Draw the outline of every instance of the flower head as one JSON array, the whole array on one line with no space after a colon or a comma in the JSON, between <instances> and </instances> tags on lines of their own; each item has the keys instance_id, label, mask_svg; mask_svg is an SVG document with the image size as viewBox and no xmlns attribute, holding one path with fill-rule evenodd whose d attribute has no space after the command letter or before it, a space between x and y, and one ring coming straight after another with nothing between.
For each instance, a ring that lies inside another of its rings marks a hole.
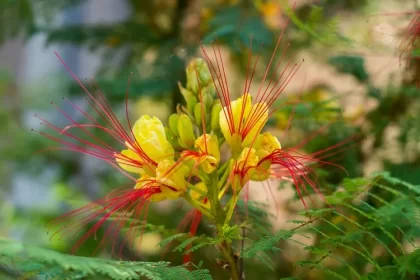
<instances>
[{"instance_id":1,"label":"flower head","mask_svg":"<svg viewBox=\"0 0 420 280\"><path fill-rule=\"evenodd\" d=\"M241 97L234 101L233 101L220 112L220 127L227 143L231 146L234 153L240 152L240 148L248 147L257 136L268 120L268 109L267 104L263 102L261 103L252 104L251 95L246 94ZM225 113L225 111L229 111L231 115L228 117Z\"/></svg>"},{"instance_id":2,"label":"flower head","mask_svg":"<svg viewBox=\"0 0 420 280\"><path fill-rule=\"evenodd\" d=\"M133 219L146 219L148 205L153 202L179 198L185 194L190 185L187 179L189 171L176 157L174 149L167 137L165 128L158 118L147 115L142 116L132 125L127 113L127 126L120 122L99 90L92 94L71 71L58 55L57 55L72 76L86 92L89 104L99 118L95 117L79 107L69 100L63 99L84 116L89 123L78 123L67 113L58 106L52 103L69 121L69 125L62 129L42 118L38 117L46 127L52 129L58 136L42 131L38 133L63 145L62 149L83 153L105 161L132 181L129 188L112 192L102 199L57 218L53 222L63 227L52 236L59 234L69 235L77 234L85 226L92 223L93 225L77 242L74 249L78 247L88 238L94 235L100 227L107 225L106 234L99 244L98 249L105 245L109 236L114 244L116 234L122 234L123 228L128 227L127 238L131 242L139 221L133 223ZM115 217L120 221L116 224L110 220ZM101 137L97 136L101 132Z\"/></svg>"},{"instance_id":3,"label":"flower head","mask_svg":"<svg viewBox=\"0 0 420 280\"><path fill-rule=\"evenodd\" d=\"M292 181L305 205L302 194L308 185L318 192L316 179L312 167L317 165L330 164L325 159L332 148L308 155L299 154L299 147L284 148L273 134L264 131L264 127L276 108L272 106L301 65L288 63L282 73L278 71L282 57L269 78L268 74L274 57L274 52L259 89L255 94L250 93L250 87L255 69L248 69L246 82L239 98L232 101L220 53L213 49L216 60L215 64L204 50L204 59L193 60L187 68L187 83L185 88L179 85L187 105L177 107L177 113L170 116L167 128L157 117L146 115L142 116L132 125L127 111L127 124L123 125L116 116L100 91L94 94L90 93L73 73L67 68L73 77L86 92L91 106L98 114L100 122L70 101L65 100L92 123L86 124L79 124L61 109L57 107L71 123L62 130L40 117L46 126L70 140L65 140L44 132L39 133L64 145L64 149L88 154L106 162L118 170L132 181L128 190L116 191L93 204L76 210L61 217L61 221L71 218L72 222L66 223L64 232L75 224L80 226L72 228L77 231L90 222L95 223L77 243L79 245L92 235L106 222L110 223L106 231L106 236L119 234L124 226L129 226L127 239L131 240L136 227L135 221L146 217L149 204L153 202L181 199L194 208L190 233L194 235L203 216L218 224L218 230L229 225L241 190L251 181L263 181L273 178ZM230 150L225 156L221 156L221 147L225 142ZM103 138L97 136L93 131L99 131L114 142L109 143ZM116 215L120 216L117 223L110 219ZM280 46L281 35L274 50ZM230 195L226 204L225 196L229 191ZM72 132L77 129L84 137ZM99 248L105 243L102 239Z\"/></svg>"},{"instance_id":4,"label":"flower head","mask_svg":"<svg viewBox=\"0 0 420 280\"><path fill-rule=\"evenodd\" d=\"M204 172L208 174L213 172L217 167L220 161L220 157L219 144L217 137L218 136L206 134L198 137L195 142L195 147L199 152L198 165L203 168Z\"/></svg>"},{"instance_id":5,"label":"flower head","mask_svg":"<svg viewBox=\"0 0 420 280\"><path fill-rule=\"evenodd\" d=\"M151 117L147 115L143 115L140 119L136 121L133 127L133 133L136 140L138 144L145 152L148 157L155 162L159 162L166 159L170 160L174 158L174 151L172 147L166 137L165 130L160 120L155 117Z\"/></svg>"}]
</instances>

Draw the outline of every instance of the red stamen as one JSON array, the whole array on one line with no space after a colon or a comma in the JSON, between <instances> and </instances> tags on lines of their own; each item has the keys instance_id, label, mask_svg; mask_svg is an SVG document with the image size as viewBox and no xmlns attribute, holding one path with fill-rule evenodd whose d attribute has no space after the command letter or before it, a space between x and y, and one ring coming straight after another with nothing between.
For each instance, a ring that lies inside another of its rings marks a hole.
<instances>
[{"instance_id":1,"label":"red stamen","mask_svg":"<svg viewBox=\"0 0 420 280\"><path fill-rule=\"evenodd\" d=\"M202 213L199 211L195 209L194 208L193 213L192 221L191 223L189 233L190 237L196 236L195 235L197 230L200 223L202 217ZM190 253L185 254L183 259L183 263L185 264L189 262L191 262L192 256L192 252L188 252ZM191 243L186 247L186 251L189 251L192 247L192 243Z\"/></svg>"},{"instance_id":2,"label":"red stamen","mask_svg":"<svg viewBox=\"0 0 420 280\"><path fill-rule=\"evenodd\" d=\"M120 232L123 227L128 225L129 229L126 235L129 243L133 245L133 231L136 227L134 221L138 222L135 216L133 221L129 221L133 212L138 216L144 210L144 206L148 204L151 196L161 192L159 188L146 186L141 189L118 190L105 197L94 202L65 214L53 220L51 224L55 226L60 225L60 229L53 233L50 239L59 234L63 236L70 236L74 238L81 232L86 225L93 222L94 224L91 228L78 239L72 249L73 254L88 238L96 235L98 229L104 225L110 219L118 215L115 221L111 221L111 224L107 228L102 239L101 239L94 252L104 247L108 241L113 242L112 252L115 253L115 241L116 237Z\"/></svg>"}]
</instances>

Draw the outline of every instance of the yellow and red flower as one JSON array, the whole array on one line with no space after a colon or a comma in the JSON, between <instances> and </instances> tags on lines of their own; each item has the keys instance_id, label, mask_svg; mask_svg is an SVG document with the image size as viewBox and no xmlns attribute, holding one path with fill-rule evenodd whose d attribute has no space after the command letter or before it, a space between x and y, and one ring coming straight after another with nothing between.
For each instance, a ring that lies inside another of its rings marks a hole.
<instances>
[{"instance_id":1,"label":"yellow and red flower","mask_svg":"<svg viewBox=\"0 0 420 280\"><path fill-rule=\"evenodd\" d=\"M90 105L99 116L100 122L67 99L69 104L89 120L90 124L80 124L56 106L71 123L63 130L41 118L44 124L69 140L43 132L39 133L64 145L63 149L84 153L98 158L110 164L132 181L128 190L118 190L93 203L57 218L57 222L66 224L60 231L75 234L90 221L95 224L77 241L76 248L90 237L106 222L110 221L105 237L115 237L126 225L130 226L126 236L130 241L138 228L133 221L146 217L149 203L169 200L182 199L192 207L190 234L195 234L203 215L216 224L219 236L224 233L219 230L230 223L241 190L251 181L263 181L273 178L292 180L306 208L302 193L308 185L320 194L313 169L315 165L332 164L324 160L331 150L342 144L306 156L298 152L300 146L289 148L282 147L279 140L269 132L263 132L269 118L276 110L273 105L301 65L287 63L285 69L279 73L280 61L274 68L274 73L268 75L276 51L281 41L281 34L260 87L254 95L249 92L255 67L248 70L246 81L241 96L232 101L220 52L213 46L216 62L212 61L204 50L204 59L193 60L187 67L187 81L186 88L179 86L187 105L178 107L177 113L170 116L168 128L156 117L145 115L141 117L132 125L127 111L127 130L118 119L100 91L94 94L88 91L81 81L65 66L72 76L86 92ZM96 129L118 144L117 148L92 132ZM221 157L221 146L225 143L231 153ZM225 205L224 197L229 191L230 195ZM110 219L116 215L120 218L115 221ZM104 238L97 247L105 244ZM74 130L84 135L80 136Z\"/></svg>"}]
</instances>

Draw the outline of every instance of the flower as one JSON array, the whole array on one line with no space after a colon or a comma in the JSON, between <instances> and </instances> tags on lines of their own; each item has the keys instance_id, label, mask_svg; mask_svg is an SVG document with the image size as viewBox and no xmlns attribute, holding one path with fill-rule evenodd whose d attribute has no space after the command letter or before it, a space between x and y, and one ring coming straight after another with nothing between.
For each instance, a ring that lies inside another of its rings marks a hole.
<instances>
[{"instance_id":1,"label":"flower","mask_svg":"<svg viewBox=\"0 0 420 280\"><path fill-rule=\"evenodd\" d=\"M199 182L201 183L198 183L191 189L190 194L191 198L194 200L198 201L203 204L205 208L209 208L210 207L207 196L208 190L206 184L203 182Z\"/></svg>"},{"instance_id":2,"label":"flower","mask_svg":"<svg viewBox=\"0 0 420 280\"><path fill-rule=\"evenodd\" d=\"M185 114L181 114L178 119L177 122L177 128L179 135L179 143L182 148L190 148L194 145L195 137L194 131L193 129L193 125L190 118Z\"/></svg>"},{"instance_id":3,"label":"flower","mask_svg":"<svg viewBox=\"0 0 420 280\"><path fill-rule=\"evenodd\" d=\"M268 108L266 103L260 103L252 104L251 97L248 93L230 103L230 105L224 107L220 114L220 128L228 144L232 147L235 154L239 153L239 148L243 148L249 146L263 128L268 119Z\"/></svg>"},{"instance_id":4,"label":"flower","mask_svg":"<svg viewBox=\"0 0 420 280\"><path fill-rule=\"evenodd\" d=\"M320 194L313 167L330 163L325 160L333 149L342 144L308 155L299 152L300 146L285 149L275 136L263 130L269 118L276 110L273 105L301 65L288 63L282 72L278 74L279 62L269 78L268 73L274 58L273 54L258 92L251 95L250 90L254 69L247 71L247 77L242 94L235 101L231 99L220 53L213 48L217 60L214 64L204 50L204 59L193 60L188 66L186 88L179 86L187 104L177 107L177 112L169 117L167 128L156 116L143 115L132 124L126 111L128 130L118 119L100 91L90 92L59 58L73 77L86 92L89 103L99 117L99 121L70 101L64 100L84 116L91 123L79 124L60 108L56 106L71 123L63 130L41 118L44 125L58 133L60 137L42 131L38 133L66 146L62 149L88 154L107 162L131 180L129 189L115 190L102 199L59 217L56 221L64 225L58 232L75 235L88 223L94 223L75 245L80 246L87 238L96 234L97 230L107 222L108 226L98 248L104 246L107 237L115 237L125 227L130 227L125 236L130 242L137 231L139 220L146 219L149 204L160 201L182 199L192 207L190 234L194 236L203 215L216 225L218 239L222 240L224 235L223 228L229 227L240 193L249 181L263 181L273 178L292 181L305 206L302 194L307 184ZM230 150L222 160L221 147L225 142ZM93 131L101 131L101 137L97 136ZM281 35L275 49L280 45ZM228 191L231 195L225 200Z\"/></svg>"},{"instance_id":5,"label":"flower","mask_svg":"<svg viewBox=\"0 0 420 280\"><path fill-rule=\"evenodd\" d=\"M165 130L160 120L155 117L151 117L147 115L144 115L137 120L133 127L133 133L136 140L138 144L146 154L149 158L155 162L159 162L166 159L172 160L174 156L174 150L169 142L166 137Z\"/></svg>"},{"instance_id":6,"label":"flower","mask_svg":"<svg viewBox=\"0 0 420 280\"><path fill-rule=\"evenodd\" d=\"M89 123L79 123L56 104L52 103L71 124L61 129L43 118L37 116L47 128L51 128L52 134L41 130L36 132L63 145L57 148L86 154L105 161L132 181L131 188L112 191L107 196L92 203L56 218L52 223L62 227L51 236L62 235L75 237L87 224L93 224L78 240L74 246L73 251L90 237L95 236L99 228L107 224L107 228L103 238L99 243L97 249L102 248L108 239L112 239L114 250L116 246L116 235L122 233L123 228L128 227L129 229L125 236L128 241L132 241L141 219L146 218L148 206L151 202L157 202L168 199L175 199L186 193L189 184L186 180L189 170L179 161L175 161L175 152L167 137L164 126L158 118L147 115L142 116L132 125L127 111L127 119L128 129L120 122L100 91L91 93L71 71L57 53L60 60L75 80L86 92L88 101L97 117L82 109L69 100L63 100L84 116ZM101 138L94 132L101 132ZM118 222L112 221L111 218L116 218ZM54 136L53 132L59 134Z\"/></svg>"},{"instance_id":7,"label":"flower","mask_svg":"<svg viewBox=\"0 0 420 280\"><path fill-rule=\"evenodd\" d=\"M194 145L197 150L199 151L198 155L197 164L203 168L204 172L208 174L213 172L217 167L220 161L220 156L219 145L218 141L217 136L208 134L204 134L197 138Z\"/></svg>"},{"instance_id":8,"label":"flower","mask_svg":"<svg viewBox=\"0 0 420 280\"><path fill-rule=\"evenodd\" d=\"M250 180L251 176L255 173L255 169L259 161L259 159L254 148L250 148L246 147L242 151L239 157L235 162L233 172L233 179L232 186L235 192L236 192L244 187L246 183Z\"/></svg>"},{"instance_id":9,"label":"flower","mask_svg":"<svg viewBox=\"0 0 420 280\"><path fill-rule=\"evenodd\" d=\"M187 176L188 170L185 166L180 165L176 162L169 160L162 160L159 164L156 170L156 180L160 185L161 191L165 194L167 198L174 199L178 198L181 194L185 192L187 188L187 184L185 178Z\"/></svg>"}]
</instances>

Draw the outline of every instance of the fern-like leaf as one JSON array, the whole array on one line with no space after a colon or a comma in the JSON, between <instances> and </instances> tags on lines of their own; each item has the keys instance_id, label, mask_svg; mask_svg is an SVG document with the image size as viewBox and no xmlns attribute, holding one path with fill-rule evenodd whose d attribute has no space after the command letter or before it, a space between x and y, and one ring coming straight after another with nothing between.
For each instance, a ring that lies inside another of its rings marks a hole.
<instances>
[{"instance_id":1,"label":"fern-like leaf","mask_svg":"<svg viewBox=\"0 0 420 280\"><path fill-rule=\"evenodd\" d=\"M177 266L171 267L169 262L143 262L117 261L104 259L72 256L41 248L29 246L11 241L4 240L0 242L0 260L7 265L7 267L23 277L29 278L37 275L44 276L49 279L83 279L91 277L98 277L102 279L122 280L137 279L144 276L144 279L212 279L208 270L200 269L192 272L182 266Z\"/></svg>"}]
</instances>

